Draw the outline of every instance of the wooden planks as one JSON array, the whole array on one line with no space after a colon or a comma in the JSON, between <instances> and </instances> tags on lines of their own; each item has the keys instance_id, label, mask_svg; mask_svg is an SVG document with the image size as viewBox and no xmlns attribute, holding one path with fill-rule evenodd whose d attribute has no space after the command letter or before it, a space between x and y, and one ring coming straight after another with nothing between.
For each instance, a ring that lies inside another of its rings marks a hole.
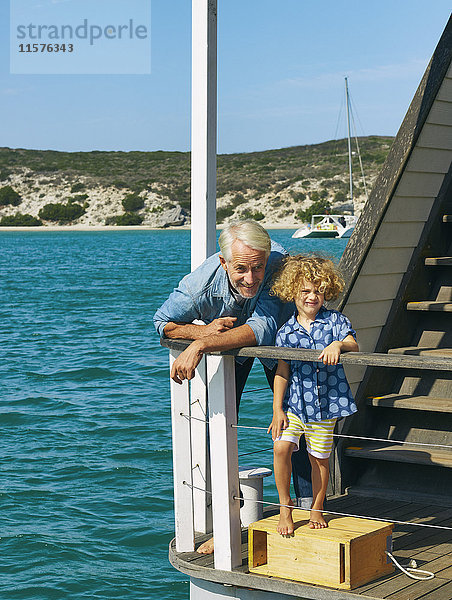
<instances>
[{"instance_id":1,"label":"wooden planks","mask_svg":"<svg viewBox=\"0 0 452 600\"><path fill-rule=\"evenodd\" d=\"M409 347L393 348L388 350L388 354L407 355L422 357L436 357L446 359L449 364L449 369L452 368L452 364L448 361L452 356L452 348L433 348L414 346L407 346Z\"/></svg>"},{"instance_id":2,"label":"wooden planks","mask_svg":"<svg viewBox=\"0 0 452 600\"><path fill-rule=\"evenodd\" d=\"M452 102L449 100L448 102L439 100L436 100L432 107L426 122L438 125L452 126Z\"/></svg>"},{"instance_id":3,"label":"wooden planks","mask_svg":"<svg viewBox=\"0 0 452 600\"><path fill-rule=\"evenodd\" d=\"M452 312L452 302L428 301L418 301L416 302L408 302L406 308L411 311L423 311L446 312Z\"/></svg>"},{"instance_id":4,"label":"wooden planks","mask_svg":"<svg viewBox=\"0 0 452 600\"><path fill-rule=\"evenodd\" d=\"M430 258L426 258L425 261L425 265L428 266L452 266L452 257L432 257Z\"/></svg>"},{"instance_id":5,"label":"wooden planks","mask_svg":"<svg viewBox=\"0 0 452 600\"><path fill-rule=\"evenodd\" d=\"M383 326L386 322L392 303L392 299L387 300L374 301L366 302L362 302L354 304L349 303L347 306L347 315L353 324L354 329L357 331L364 327L372 327Z\"/></svg>"},{"instance_id":6,"label":"wooden planks","mask_svg":"<svg viewBox=\"0 0 452 600\"><path fill-rule=\"evenodd\" d=\"M374 248L398 248L409 247L414 248L418 245L420 236L425 225L425 221L408 222L390 223L383 222L379 228L374 240L373 245Z\"/></svg>"},{"instance_id":7,"label":"wooden planks","mask_svg":"<svg viewBox=\"0 0 452 600\"><path fill-rule=\"evenodd\" d=\"M435 196L424 198L426 197L416 197L394 196L385 216L385 222L399 222L422 221L426 221L429 216L435 200Z\"/></svg>"},{"instance_id":8,"label":"wooden planks","mask_svg":"<svg viewBox=\"0 0 452 600\"><path fill-rule=\"evenodd\" d=\"M452 413L452 398L440 398L418 395L420 396L414 396L395 394L384 395L386 396L368 398L367 403L372 406L383 407L398 408L412 410L418 410L436 412Z\"/></svg>"},{"instance_id":9,"label":"wooden planks","mask_svg":"<svg viewBox=\"0 0 452 600\"><path fill-rule=\"evenodd\" d=\"M452 468L452 450L445 448L435 448L405 444L374 443L357 446L350 446L345 449L345 454L350 457L396 462L439 466Z\"/></svg>"},{"instance_id":10,"label":"wooden planks","mask_svg":"<svg viewBox=\"0 0 452 600\"><path fill-rule=\"evenodd\" d=\"M418 140L418 146L428 148L450 150L452 146L451 128L443 125L437 125L425 123Z\"/></svg>"},{"instance_id":11,"label":"wooden planks","mask_svg":"<svg viewBox=\"0 0 452 600\"><path fill-rule=\"evenodd\" d=\"M452 596L452 561L451 532L442 532L395 524L393 555L405 565L411 557L416 560L420 569L428 570L435 573L435 588L429 589L398 571L350 591L343 590L338 591L316 586L276 578L259 576L248 572L246 559L248 550L246 531L242 531L242 554L244 561L241 566L231 572L220 571L213 569L213 557L190 553L175 553L174 544L170 545L169 557L172 564L184 573L190 576L224 584L282 594L296 598L319 600L345 600L388 599L395 594L409 593L410 600L450 600ZM371 497L360 497L352 494L329 499L327 505L328 509L333 511L395 520L452 526L452 510L433 506L429 503L416 503L397 500L393 501ZM197 545L207 537L202 535L197 541ZM256 598L259 592L255 590Z\"/></svg>"},{"instance_id":12,"label":"wooden planks","mask_svg":"<svg viewBox=\"0 0 452 600\"><path fill-rule=\"evenodd\" d=\"M372 248L369 251L367 259L362 268L360 273L360 277L364 276L396 274L403 276L410 262L413 252L413 247L401 248Z\"/></svg>"},{"instance_id":13,"label":"wooden planks","mask_svg":"<svg viewBox=\"0 0 452 600\"><path fill-rule=\"evenodd\" d=\"M432 148L427 148L415 147L409 160L407 166L407 170L421 172L447 173L449 169L451 160L450 153L448 150Z\"/></svg>"},{"instance_id":14,"label":"wooden planks","mask_svg":"<svg viewBox=\"0 0 452 600\"><path fill-rule=\"evenodd\" d=\"M388 354L380 353L351 352L342 354L340 360L345 365L376 366L396 368L440 370L449 371L452 367L452 349L447 348L435 349L413 347L390 349ZM221 353L212 353L212 355L228 355L252 357L262 357L287 360L303 360L317 362L318 350L285 348L269 346L257 346L253 347L245 347L239 350L233 350ZM184 350L191 342L186 340L170 340L165 338L160 341L162 346L178 351Z\"/></svg>"}]
</instances>

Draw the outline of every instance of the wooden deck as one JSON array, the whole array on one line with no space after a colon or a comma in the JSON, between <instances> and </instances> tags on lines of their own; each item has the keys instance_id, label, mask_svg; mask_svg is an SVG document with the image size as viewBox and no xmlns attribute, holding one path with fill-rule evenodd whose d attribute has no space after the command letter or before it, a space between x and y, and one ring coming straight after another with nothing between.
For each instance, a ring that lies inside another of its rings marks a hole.
<instances>
[{"instance_id":1,"label":"wooden deck","mask_svg":"<svg viewBox=\"0 0 452 600\"><path fill-rule=\"evenodd\" d=\"M213 557L190 553L175 553L174 541L170 543L169 558L174 567L191 577L234 586L281 593L301 599L326 600L355 600L359 597L375 600L385 599L394 600L452 600L452 531L440 530L403 525L396 525L394 531L394 556L404 567L412 558L416 561L417 567L434 573L436 578L426 581L415 581L396 569L394 573L351 591L337 590L290 581L282 579L252 574L248 572L248 555L247 530L242 531L242 566L230 572L213 569ZM382 499L350 495L346 495L328 500L328 510L370 517L380 517L388 520L407 521L452 527L452 508L400 501L390 501ZM196 541L200 543L207 537L202 536ZM267 516L272 512L266 511Z\"/></svg>"}]
</instances>

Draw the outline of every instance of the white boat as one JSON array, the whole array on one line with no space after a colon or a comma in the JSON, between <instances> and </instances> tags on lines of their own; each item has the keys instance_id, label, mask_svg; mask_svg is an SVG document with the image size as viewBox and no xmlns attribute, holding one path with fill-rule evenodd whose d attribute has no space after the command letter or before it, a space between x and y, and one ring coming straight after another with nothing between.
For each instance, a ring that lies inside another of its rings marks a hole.
<instances>
[{"instance_id":1,"label":"white boat","mask_svg":"<svg viewBox=\"0 0 452 600\"><path fill-rule=\"evenodd\" d=\"M357 221L357 217L353 215L323 215L313 215L311 221L310 225L307 224L298 229L292 236L292 238L350 238ZM350 118L351 110L347 76L345 82L346 106L348 137L349 177L350 202L353 207L353 184L352 161L351 139ZM362 165L357 137L355 136L359 160L362 172ZM367 198L367 191L363 171L362 173L365 192Z\"/></svg>"},{"instance_id":2,"label":"white boat","mask_svg":"<svg viewBox=\"0 0 452 600\"><path fill-rule=\"evenodd\" d=\"M311 221L311 225L306 225L298 229L292 236L292 238L349 238L357 221L357 217L353 215L323 215L313 215Z\"/></svg>"}]
</instances>

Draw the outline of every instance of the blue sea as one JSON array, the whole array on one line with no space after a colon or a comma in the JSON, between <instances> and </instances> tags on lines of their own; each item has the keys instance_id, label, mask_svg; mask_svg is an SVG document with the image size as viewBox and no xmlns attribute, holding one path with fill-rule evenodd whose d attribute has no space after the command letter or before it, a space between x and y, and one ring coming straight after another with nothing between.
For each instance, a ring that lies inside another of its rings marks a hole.
<instances>
[{"instance_id":1,"label":"blue sea","mask_svg":"<svg viewBox=\"0 0 452 600\"><path fill-rule=\"evenodd\" d=\"M171 445L167 349L161 348L152 324L152 315L189 268L190 231L111 231L89 232L59 231L0 232L1 296L0 310L1 466L0 598L36 600L59 599L84 600L138 599L180 600L189 598L187 578L172 568L167 559L168 544L173 536ZM241 407L241 424L257 419L264 426L271 418L271 398L268 390L252 391L266 386L260 366L254 366ZM272 237L293 251L322 250L340 258L347 240L292 240L293 230L271 231ZM272 446L264 432L249 437L243 429L239 435L239 453L243 454ZM246 458L246 464L271 466L272 452L268 450ZM276 499L273 481L267 479L265 496Z\"/></svg>"}]
</instances>

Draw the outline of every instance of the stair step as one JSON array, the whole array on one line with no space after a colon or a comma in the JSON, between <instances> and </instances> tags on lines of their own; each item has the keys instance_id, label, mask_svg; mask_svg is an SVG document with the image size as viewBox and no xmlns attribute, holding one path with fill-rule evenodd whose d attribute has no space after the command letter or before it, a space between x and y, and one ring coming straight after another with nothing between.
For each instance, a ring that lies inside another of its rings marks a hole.
<instances>
[{"instance_id":1,"label":"stair step","mask_svg":"<svg viewBox=\"0 0 452 600\"><path fill-rule=\"evenodd\" d=\"M443 222L448 223L452 222L452 215L443 215Z\"/></svg>"},{"instance_id":2,"label":"stair step","mask_svg":"<svg viewBox=\"0 0 452 600\"><path fill-rule=\"evenodd\" d=\"M387 443L371 443L361 446L350 446L345 449L345 454L350 457L406 463L441 466L451 468L452 466L452 450L444 448L437 448L423 447L405 444L403 445Z\"/></svg>"},{"instance_id":3,"label":"stair step","mask_svg":"<svg viewBox=\"0 0 452 600\"><path fill-rule=\"evenodd\" d=\"M416 302L407 302L407 310L424 311L447 312L452 312L452 302L428 301L420 301Z\"/></svg>"},{"instance_id":4,"label":"stair step","mask_svg":"<svg viewBox=\"0 0 452 600\"><path fill-rule=\"evenodd\" d=\"M425 265L428 266L452 266L452 257L432 257L430 258L426 258L425 261Z\"/></svg>"},{"instance_id":5,"label":"stair step","mask_svg":"<svg viewBox=\"0 0 452 600\"><path fill-rule=\"evenodd\" d=\"M426 347L408 346L409 347L393 348L388 350L388 354L404 355L421 356L427 356L447 358L452 358L452 348L438 348L434 349ZM452 368L452 362L451 364L451 370Z\"/></svg>"},{"instance_id":6,"label":"stair step","mask_svg":"<svg viewBox=\"0 0 452 600\"><path fill-rule=\"evenodd\" d=\"M439 412L452 413L452 398L442 398L418 395L420 396L411 396L404 394L390 394L385 396L375 397L368 397L367 402L370 406L397 408L412 410L418 410L434 412Z\"/></svg>"}]
</instances>

